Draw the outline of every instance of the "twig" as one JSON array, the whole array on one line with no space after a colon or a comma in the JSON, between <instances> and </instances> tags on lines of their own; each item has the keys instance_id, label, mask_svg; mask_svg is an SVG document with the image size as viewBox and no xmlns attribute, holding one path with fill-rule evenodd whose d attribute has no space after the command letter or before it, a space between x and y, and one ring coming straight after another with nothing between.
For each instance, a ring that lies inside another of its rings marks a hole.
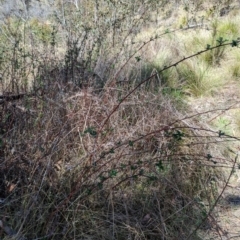
<instances>
[{"instance_id":1,"label":"twig","mask_svg":"<svg viewBox=\"0 0 240 240\"><path fill-rule=\"evenodd\" d=\"M192 237L195 235L198 230L204 223L208 218L213 211L223 194L227 187L230 181L230 179L235 170L235 166L238 158L238 155L236 155L232 169L225 184L225 185L222 190L212 207L210 209L208 213L204 219L202 221L195 229L186 239L187 240L193 239Z\"/></svg>"}]
</instances>

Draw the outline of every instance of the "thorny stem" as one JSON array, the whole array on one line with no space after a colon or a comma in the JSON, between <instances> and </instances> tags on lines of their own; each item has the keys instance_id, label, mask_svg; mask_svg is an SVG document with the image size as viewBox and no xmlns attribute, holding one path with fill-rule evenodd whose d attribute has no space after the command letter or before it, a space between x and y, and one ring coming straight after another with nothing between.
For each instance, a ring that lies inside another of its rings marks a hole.
<instances>
[{"instance_id":1,"label":"thorny stem","mask_svg":"<svg viewBox=\"0 0 240 240\"><path fill-rule=\"evenodd\" d=\"M109 120L111 116L120 106L126 99L142 85L147 82L151 80L151 79L164 71L165 71L173 67L175 67L182 62L199 55L206 52L210 51L217 48L226 46L231 45L233 46L237 45L240 41L240 40L236 40L238 41L234 41L234 43L235 45L233 45L233 42L223 43L212 47L208 47L205 49L189 56L187 57L185 57L178 61L168 66L166 66L161 70L159 72L155 73L141 82L134 88L115 106L107 117L100 129L100 133L101 132L103 128ZM150 40L149 41L150 43Z\"/></svg>"}]
</instances>

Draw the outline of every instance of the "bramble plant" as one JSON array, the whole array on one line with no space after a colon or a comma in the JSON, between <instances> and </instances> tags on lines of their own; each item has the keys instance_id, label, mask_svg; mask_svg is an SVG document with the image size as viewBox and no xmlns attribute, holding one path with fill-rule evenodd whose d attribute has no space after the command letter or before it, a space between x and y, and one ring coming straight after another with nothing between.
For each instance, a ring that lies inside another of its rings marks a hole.
<instances>
[{"instance_id":1,"label":"bramble plant","mask_svg":"<svg viewBox=\"0 0 240 240\"><path fill-rule=\"evenodd\" d=\"M236 91L239 75L237 65L239 42L236 18L226 19L218 16L222 7L227 6L232 1L218 1L217 5L203 1L154 1L150 0L125 2L110 0L57 1L16 1L15 5L3 0L0 28L0 188L0 238L33 239L181 239L202 239L206 236L205 225L209 225L213 231L219 229L216 218L213 214L239 164L237 154L239 127L238 101L218 101L219 96L233 96L231 85Z\"/></svg>"}]
</instances>

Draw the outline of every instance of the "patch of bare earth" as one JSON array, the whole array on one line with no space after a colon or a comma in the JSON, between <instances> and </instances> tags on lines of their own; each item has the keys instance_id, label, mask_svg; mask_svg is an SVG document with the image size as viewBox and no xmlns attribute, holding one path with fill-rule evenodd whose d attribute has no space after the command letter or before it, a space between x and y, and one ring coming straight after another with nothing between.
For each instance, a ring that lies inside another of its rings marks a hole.
<instances>
[{"instance_id":1,"label":"patch of bare earth","mask_svg":"<svg viewBox=\"0 0 240 240\"><path fill-rule=\"evenodd\" d=\"M218 124L222 119L226 119L226 124L230 125L225 127L229 129L231 135L235 137L237 141L235 141L227 145L226 148L229 148L238 154L240 149L240 145L238 139L240 138L240 130L239 121L237 121L237 117L240 113L240 90L239 86L235 81L227 85L210 97L205 97L198 99L191 100L191 104L193 112L204 113L206 114L201 115L201 120L208 125L210 129L221 130L220 128L225 126ZM240 239L240 164L240 159L238 159L234 170L230 164L228 169L226 167L226 180L232 169L233 173L231 178L218 203L212 214L215 218L217 222L213 224L218 227L213 231L211 227L207 228L199 234L205 239L217 239L221 240ZM221 192L222 188L218 190Z\"/></svg>"}]
</instances>

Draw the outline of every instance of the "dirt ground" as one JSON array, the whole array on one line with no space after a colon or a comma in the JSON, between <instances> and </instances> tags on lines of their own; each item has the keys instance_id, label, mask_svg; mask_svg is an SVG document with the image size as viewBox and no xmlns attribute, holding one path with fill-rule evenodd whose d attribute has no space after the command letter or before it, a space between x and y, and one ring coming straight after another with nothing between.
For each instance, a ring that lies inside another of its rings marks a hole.
<instances>
[{"instance_id":1,"label":"dirt ground","mask_svg":"<svg viewBox=\"0 0 240 240\"><path fill-rule=\"evenodd\" d=\"M212 214L215 222L211 223L212 227L199 231L199 235L202 239L207 240L229 240L233 239L236 240L240 239L240 171L239 167L240 159L239 155L235 170L231 177L229 182L218 203ZM195 99L193 104L190 105L194 106L193 111L204 112L210 109L226 109L226 111L215 112L211 112L207 114L202 116L202 120L211 125L215 125L217 128L218 119L223 118L228 120L229 125L229 129L231 129L231 133L234 137L239 138L240 136L240 129L239 122L236 117L240 112L240 86L236 83L232 83L222 88L215 96L207 98L199 99ZM231 144L231 148L238 154L240 153L240 141L236 141ZM226 171L226 178L230 171ZM218 191L221 192L221 187Z\"/></svg>"}]
</instances>

